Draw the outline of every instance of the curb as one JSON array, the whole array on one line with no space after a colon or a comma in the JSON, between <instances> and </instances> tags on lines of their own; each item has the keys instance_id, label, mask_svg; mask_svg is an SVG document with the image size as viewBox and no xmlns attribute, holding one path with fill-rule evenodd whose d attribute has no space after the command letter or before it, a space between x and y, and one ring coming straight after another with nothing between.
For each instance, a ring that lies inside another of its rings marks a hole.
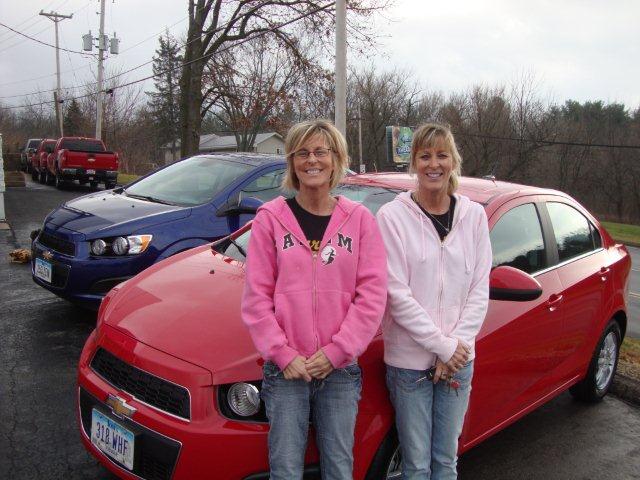
<instances>
[{"instance_id":1,"label":"curb","mask_svg":"<svg viewBox=\"0 0 640 480\"><path fill-rule=\"evenodd\" d=\"M640 381L626 376L619 373L616 373L610 389L611 394L612 394L623 400L636 406L640 406Z\"/></svg>"}]
</instances>

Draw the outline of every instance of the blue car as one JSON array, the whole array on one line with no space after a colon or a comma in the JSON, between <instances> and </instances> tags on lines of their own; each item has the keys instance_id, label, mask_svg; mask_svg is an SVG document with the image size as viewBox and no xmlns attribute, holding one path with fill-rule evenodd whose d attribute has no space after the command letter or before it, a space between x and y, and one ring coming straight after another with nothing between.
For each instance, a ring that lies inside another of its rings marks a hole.
<instances>
[{"instance_id":1,"label":"blue car","mask_svg":"<svg viewBox=\"0 0 640 480\"><path fill-rule=\"evenodd\" d=\"M251 220L260 204L281 194L280 186L286 165L284 156L242 153L196 156L171 164L124 187L83 196L64 203L46 217L42 228L32 242L32 277L37 284L66 299L83 306L96 309L105 294L115 285L130 278L160 260L227 235Z\"/></svg>"}]
</instances>

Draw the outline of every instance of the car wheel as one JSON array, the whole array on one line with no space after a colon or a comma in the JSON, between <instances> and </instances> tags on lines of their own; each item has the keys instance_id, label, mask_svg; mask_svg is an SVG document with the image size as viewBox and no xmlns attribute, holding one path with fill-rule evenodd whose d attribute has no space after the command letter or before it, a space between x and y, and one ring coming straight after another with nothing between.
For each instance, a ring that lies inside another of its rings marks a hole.
<instances>
[{"instance_id":1,"label":"car wheel","mask_svg":"<svg viewBox=\"0 0 640 480\"><path fill-rule=\"evenodd\" d=\"M105 189L107 190L114 189L116 187L116 183L114 182L109 182L105 183Z\"/></svg>"},{"instance_id":2,"label":"car wheel","mask_svg":"<svg viewBox=\"0 0 640 480\"><path fill-rule=\"evenodd\" d=\"M401 456L397 434L395 427L393 427L385 437L374 457L368 470L365 480L378 480L383 479L388 480L399 479L402 477L401 462Z\"/></svg>"},{"instance_id":3,"label":"car wheel","mask_svg":"<svg viewBox=\"0 0 640 480\"><path fill-rule=\"evenodd\" d=\"M34 169L31 170L31 175L32 179L34 182L38 180L38 172Z\"/></svg>"},{"instance_id":4,"label":"car wheel","mask_svg":"<svg viewBox=\"0 0 640 480\"><path fill-rule=\"evenodd\" d=\"M607 393L613 381L617 366L619 353L619 349L621 342L621 334L619 325L615 320L611 320L605 329L597 345L590 363L586 377L570 389L571 394L577 399L583 401L593 403L601 401Z\"/></svg>"},{"instance_id":5,"label":"car wheel","mask_svg":"<svg viewBox=\"0 0 640 480\"><path fill-rule=\"evenodd\" d=\"M91 181L89 184L90 184L90 189L93 190L97 190L98 186L98 182Z\"/></svg>"}]
</instances>

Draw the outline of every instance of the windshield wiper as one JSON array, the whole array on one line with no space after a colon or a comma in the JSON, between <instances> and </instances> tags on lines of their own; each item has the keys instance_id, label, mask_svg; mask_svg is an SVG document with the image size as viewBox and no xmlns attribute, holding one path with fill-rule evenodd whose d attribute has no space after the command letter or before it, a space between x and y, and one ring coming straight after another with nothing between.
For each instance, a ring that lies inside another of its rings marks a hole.
<instances>
[{"instance_id":1,"label":"windshield wiper","mask_svg":"<svg viewBox=\"0 0 640 480\"><path fill-rule=\"evenodd\" d=\"M160 199L150 196L132 194L125 191L127 190L123 190L124 193L128 196L134 198L146 200L151 202L163 204L168 205L174 205L173 203Z\"/></svg>"}]
</instances>

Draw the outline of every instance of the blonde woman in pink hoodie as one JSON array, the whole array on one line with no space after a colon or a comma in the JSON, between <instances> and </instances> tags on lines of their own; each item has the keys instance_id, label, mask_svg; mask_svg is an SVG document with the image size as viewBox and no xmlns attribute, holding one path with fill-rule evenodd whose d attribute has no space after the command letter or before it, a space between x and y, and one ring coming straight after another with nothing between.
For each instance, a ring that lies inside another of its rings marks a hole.
<instances>
[{"instance_id":1,"label":"blonde woman in pink hoodie","mask_svg":"<svg viewBox=\"0 0 640 480\"><path fill-rule=\"evenodd\" d=\"M450 129L436 124L424 124L413 133L410 170L418 177L415 191L402 193L379 210L377 218L388 255L388 304L383 326L387 383L395 410L402 460L403 480L440 480L457 478L457 445L468 403L473 371L474 343L487 311L489 292L489 277L492 261L487 219L483 207L456 192L461 168L461 158Z\"/></svg>"},{"instance_id":2,"label":"blonde woman in pink hoodie","mask_svg":"<svg viewBox=\"0 0 640 480\"><path fill-rule=\"evenodd\" d=\"M364 206L342 197L333 197L330 193L343 176L348 160L345 139L329 121L317 120L294 125L288 133L285 143L287 162L284 187L297 190L295 197L288 199L280 197L265 204L259 209L252 225L246 265L246 279L242 302L242 317L260 354L264 359L262 395L270 425L269 442L270 480L302 479L310 413L320 455L320 469L323 480L352 480L354 430L361 385L361 372L356 359L367 347L379 327L386 303L386 259L384 246L374 217Z\"/></svg>"}]
</instances>

